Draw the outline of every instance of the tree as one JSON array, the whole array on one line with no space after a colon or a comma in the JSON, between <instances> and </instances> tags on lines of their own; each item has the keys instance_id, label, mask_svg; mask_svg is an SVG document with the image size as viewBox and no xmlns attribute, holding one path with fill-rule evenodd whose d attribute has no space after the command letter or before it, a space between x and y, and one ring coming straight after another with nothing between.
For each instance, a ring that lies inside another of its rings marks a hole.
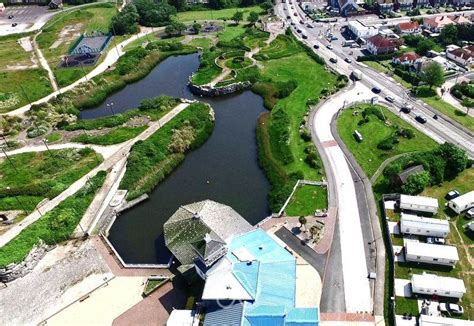
<instances>
[{"instance_id":1,"label":"tree","mask_svg":"<svg viewBox=\"0 0 474 326\"><path fill-rule=\"evenodd\" d=\"M457 44L458 42L458 30L456 26L457 25L451 24L446 26L442 29L439 37L442 42L447 45L452 44Z\"/></svg>"},{"instance_id":2,"label":"tree","mask_svg":"<svg viewBox=\"0 0 474 326\"><path fill-rule=\"evenodd\" d=\"M304 216L300 216L298 220L301 225L301 227L303 230L304 232L305 230L305 226L307 222L307 220Z\"/></svg>"},{"instance_id":3,"label":"tree","mask_svg":"<svg viewBox=\"0 0 474 326\"><path fill-rule=\"evenodd\" d=\"M139 23L144 26L164 26L171 23L171 16L176 15L176 8L172 6L165 2L160 2L158 3L153 0L133 0L138 12L139 16Z\"/></svg>"},{"instance_id":4,"label":"tree","mask_svg":"<svg viewBox=\"0 0 474 326\"><path fill-rule=\"evenodd\" d=\"M425 39L420 40L417 45L416 48L416 52L419 54L423 56L427 54L427 52L431 50L435 47L436 43L432 40L428 38L423 38Z\"/></svg>"},{"instance_id":5,"label":"tree","mask_svg":"<svg viewBox=\"0 0 474 326\"><path fill-rule=\"evenodd\" d=\"M257 12L251 11L249 14L248 18L246 19L248 20L250 24L254 25L259 19L259 16Z\"/></svg>"},{"instance_id":6,"label":"tree","mask_svg":"<svg viewBox=\"0 0 474 326\"><path fill-rule=\"evenodd\" d=\"M466 152L462 149L451 143L445 143L440 145L437 152L446 162L445 173L446 178L453 178L457 176L461 172L465 169L468 163L468 157Z\"/></svg>"},{"instance_id":7,"label":"tree","mask_svg":"<svg viewBox=\"0 0 474 326\"><path fill-rule=\"evenodd\" d=\"M260 6L263 10L267 11L271 9L273 6L273 5L272 1L268 0L260 4Z\"/></svg>"},{"instance_id":8,"label":"tree","mask_svg":"<svg viewBox=\"0 0 474 326\"><path fill-rule=\"evenodd\" d=\"M195 34L199 34L200 30L201 32L202 26L202 25L198 23L194 23L192 26L192 29Z\"/></svg>"},{"instance_id":9,"label":"tree","mask_svg":"<svg viewBox=\"0 0 474 326\"><path fill-rule=\"evenodd\" d=\"M180 11L185 11L187 8L187 4L186 0L168 0L169 4L176 8L177 11L182 12Z\"/></svg>"},{"instance_id":10,"label":"tree","mask_svg":"<svg viewBox=\"0 0 474 326\"><path fill-rule=\"evenodd\" d=\"M316 225L312 225L314 226L311 226L309 230L310 232L311 238L314 239L314 236L318 234L320 230L318 228Z\"/></svg>"},{"instance_id":11,"label":"tree","mask_svg":"<svg viewBox=\"0 0 474 326\"><path fill-rule=\"evenodd\" d=\"M182 34L186 29L186 25L180 22L176 21L172 21L169 25L166 26L165 31L166 34L172 36L177 36Z\"/></svg>"},{"instance_id":12,"label":"tree","mask_svg":"<svg viewBox=\"0 0 474 326\"><path fill-rule=\"evenodd\" d=\"M239 24L239 22L243 20L243 13L239 11L237 11L237 13L236 11L232 17L232 20L234 20L235 24Z\"/></svg>"},{"instance_id":13,"label":"tree","mask_svg":"<svg viewBox=\"0 0 474 326\"><path fill-rule=\"evenodd\" d=\"M420 193L423 191L425 187L429 185L430 181L430 176L429 172L425 171L417 173L411 175L407 178L407 182L402 187L402 189L403 193L411 195L415 195Z\"/></svg>"},{"instance_id":14,"label":"tree","mask_svg":"<svg viewBox=\"0 0 474 326\"><path fill-rule=\"evenodd\" d=\"M112 18L111 25L112 30L115 35L132 34L136 33L138 30L138 24L139 16L136 8L133 3L129 3L124 7L122 11L118 13Z\"/></svg>"},{"instance_id":15,"label":"tree","mask_svg":"<svg viewBox=\"0 0 474 326\"><path fill-rule=\"evenodd\" d=\"M443 68L437 63L436 62L432 62L423 68L421 75L422 80L430 86L430 90L433 86L437 86L440 87L444 82L445 81Z\"/></svg>"}]
</instances>

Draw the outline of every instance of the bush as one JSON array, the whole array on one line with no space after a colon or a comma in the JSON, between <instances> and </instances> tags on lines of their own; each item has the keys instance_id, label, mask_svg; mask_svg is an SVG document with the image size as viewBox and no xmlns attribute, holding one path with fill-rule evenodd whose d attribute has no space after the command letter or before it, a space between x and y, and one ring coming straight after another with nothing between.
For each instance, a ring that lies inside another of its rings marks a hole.
<instances>
[{"instance_id":1,"label":"bush","mask_svg":"<svg viewBox=\"0 0 474 326\"><path fill-rule=\"evenodd\" d=\"M402 187L402 189L403 193L411 195L415 195L420 193L423 191L425 187L429 185L430 181L430 176L429 172L425 171L417 173L411 175L407 178L407 182Z\"/></svg>"},{"instance_id":2,"label":"bush","mask_svg":"<svg viewBox=\"0 0 474 326\"><path fill-rule=\"evenodd\" d=\"M281 99L287 97L296 89L298 85L296 80L289 80L291 81L282 82L278 82L274 83L276 88L276 92L275 94L277 98Z\"/></svg>"},{"instance_id":3,"label":"bush","mask_svg":"<svg viewBox=\"0 0 474 326\"><path fill-rule=\"evenodd\" d=\"M395 145L399 143L398 137L394 134L379 142L377 145L377 148L383 150L392 150L395 146Z\"/></svg>"},{"instance_id":4,"label":"bush","mask_svg":"<svg viewBox=\"0 0 474 326\"><path fill-rule=\"evenodd\" d=\"M286 112L284 107L280 107L272 111L272 116L271 123L269 127L270 137L272 144L272 150L283 164L288 164L293 162L294 158L289 146L290 129L289 124L290 124L290 120Z\"/></svg>"},{"instance_id":5,"label":"bush","mask_svg":"<svg viewBox=\"0 0 474 326\"><path fill-rule=\"evenodd\" d=\"M147 56L147 50L142 47L138 47L133 49L126 52L121 58L121 60L119 60L117 65L117 69L120 75L125 75L135 70L140 61Z\"/></svg>"},{"instance_id":6,"label":"bush","mask_svg":"<svg viewBox=\"0 0 474 326\"><path fill-rule=\"evenodd\" d=\"M179 100L170 96L162 95L164 96L160 96L149 99L142 100L138 108L140 111L157 110L164 112L169 110L174 107L178 104Z\"/></svg>"},{"instance_id":7,"label":"bush","mask_svg":"<svg viewBox=\"0 0 474 326\"><path fill-rule=\"evenodd\" d=\"M32 126L27 129L27 137L30 138L34 138L43 135L48 132L49 128L49 126L42 124L43 125L38 125Z\"/></svg>"},{"instance_id":8,"label":"bush","mask_svg":"<svg viewBox=\"0 0 474 326\"><path fill-rule=\"evenodd\" d=\"M405 138L410 139L414 138L415 136L415 134L413 129L405 128L398 128L397 131L397 135L398 135Z\"/></svg>"}]
</instances>

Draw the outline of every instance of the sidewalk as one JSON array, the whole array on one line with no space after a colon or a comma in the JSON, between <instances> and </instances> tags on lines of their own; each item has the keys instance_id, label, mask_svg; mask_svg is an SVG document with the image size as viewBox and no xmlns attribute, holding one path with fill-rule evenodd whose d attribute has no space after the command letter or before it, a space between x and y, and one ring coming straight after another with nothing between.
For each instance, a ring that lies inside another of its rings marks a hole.
<instances>
[{"instance_id":1,"label":"sidewalk","mask_svg":"<svg viewBox=\"0 0 474 326\"><path fill-rule=\"evenodd\" d=\"M447 90L442 97L441 93L440 88L436 89L438 95L446 102L450 104L455 107L461 111L466 113L467 112L467 108L462 105L461 104L450 92L450 90L455 84L455 80L449 80L445 82L442 87ZM469 112L469 116L474 117L474 108L472 108ZM463 81L467 81L462 77L460 78L459 79L459 83Z\"/></svg>"}]
</instances>

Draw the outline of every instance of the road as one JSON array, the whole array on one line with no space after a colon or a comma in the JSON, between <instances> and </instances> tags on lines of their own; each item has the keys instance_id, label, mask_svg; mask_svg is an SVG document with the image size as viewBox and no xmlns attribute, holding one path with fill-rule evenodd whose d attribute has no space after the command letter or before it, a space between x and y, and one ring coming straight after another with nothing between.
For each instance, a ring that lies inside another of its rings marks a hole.
<instances>
[{"instance_id":1,"label":"road","mask_svg":"<svg viewBox=\"0 0 474 326\"><path fill-rule=\"evenodd\" d=\"M395 99L395 103L389 109L396 114L400 114L400 109L405 102L411 104L414 108L410 114L404 114L400 117L419 130L432 138L439 143L448 142L453 143L466 150L470 158L474 158L474 133L422 102L408 95L408 91L402 86L393 80L378 72L376 72L362 63L356 62L347 63L343 60L347 57L337 49L331 50L326 47L330 42L321 39L320 31L316 28L308 28L305 24L300 24L300 20L306 21L305 16L301 9L295 4L293 4L293 10L289 5L287 11L284 10L285 4L279 4L275 6L275 13L287 21L285 17L290 16L290 21L294 23L293 29L297 37L303 42L312 48L316 43L320 48L315 52L327 61L332 58L337 58L337 64L329 63L330 68L341 74L349 76L354 69L359 69L364 74L361 82L370 89L375 86L379 87L383 91L378 95L381 97L390 96ZM424 124L419 123L414 119L418 115L423 115L428 121ZM306 40L302 38L301 33L297 33L295 29L299 29L309 37ZM432 118L437 113L438 119Z\"/></svg>"}]
</instances>

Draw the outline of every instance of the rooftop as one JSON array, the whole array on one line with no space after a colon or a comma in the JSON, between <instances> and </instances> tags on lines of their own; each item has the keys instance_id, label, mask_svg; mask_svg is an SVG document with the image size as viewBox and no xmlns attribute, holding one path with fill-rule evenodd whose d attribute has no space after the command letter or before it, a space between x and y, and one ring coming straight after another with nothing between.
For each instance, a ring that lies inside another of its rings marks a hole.
<instances>
[{"instance_id":1,"label":"rooftop","mask_svg":"<svg viewBox=\"0 0 474 326\"><path fill-rule=\"evenodd\" d=\"M367 42L372 44L377 48L388 48L397 47L399 44L399 40L385 37L379 34L368 38Z\"/></svg>"},{"instance_id":2,"label":"rooftop","mask_svg":"<svg viewBox=\"0 0 474 326\"><path fill-rule=\"evenodd\" d=\"M419 288L423 288L436 289L441 292L448 291L452 291L465 293L466 289L463 280L455 278L449 277L444 277L433 274L424 273L422 274L413 274L411 279L412 285Z\"/></svg>"},{"instance_id":3,"label":"rooftop","mask_svg":"<svg viewBox=\"0 0 474 326\"><path fill-rule=\"evenodd\" d=\"M412 255L427 257L433 257L443 259L458 261L459 259L457 248L454 246L423 243L414 241L407 241L406 248L407 254Z\"/></svg>"},{"instance_id":4,"label":"rooftop","mask_svg":"<svg viewBox=\"0 0 474 326\"><path fill-rule=\"evenodd\" d=\"M416 22L402 22L397 25L398 27L401 31L408 30L413 30L419 28L419 24Z\"/></svg>"},{"instance_id":5,"label":"rooftop","mask_svg":"<svg viewBox=\"0 0 474 326\"><path fill-rule=\"evenodd\" d=\"M416 205L432 207L438 207L438 201L436 198L421 196L417 196L403 195L404 194L400 195L400 203L401 205L405 204L410 205Z\"/></svg>"}]
</instances>

